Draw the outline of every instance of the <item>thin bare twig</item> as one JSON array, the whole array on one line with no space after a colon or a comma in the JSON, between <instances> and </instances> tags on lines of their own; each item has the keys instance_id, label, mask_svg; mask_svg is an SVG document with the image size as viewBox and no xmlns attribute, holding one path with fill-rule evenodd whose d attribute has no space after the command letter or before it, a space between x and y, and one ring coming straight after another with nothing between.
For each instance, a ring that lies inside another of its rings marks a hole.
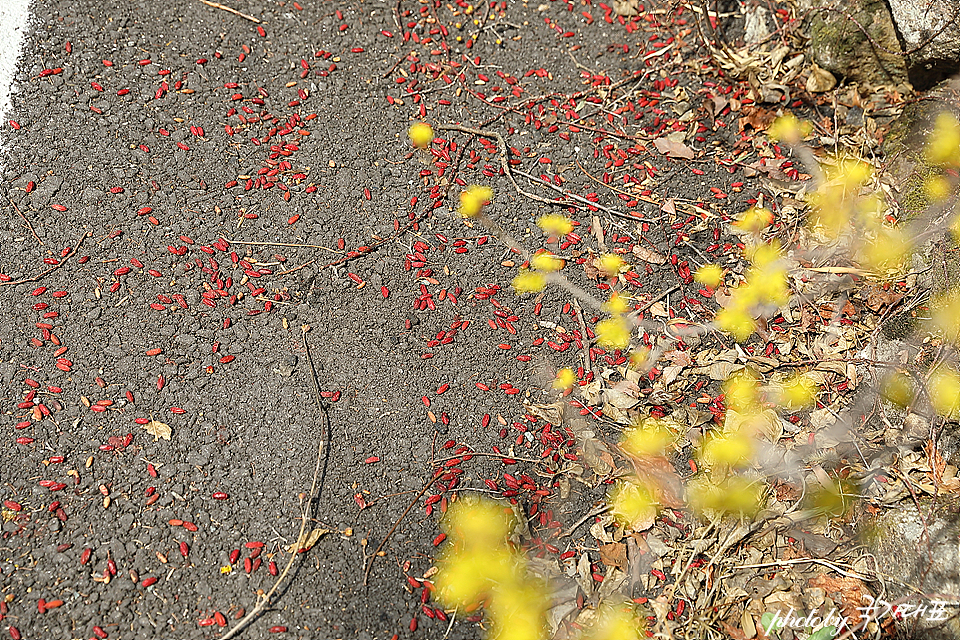
<instances>
[{"instance_id":1,"label":"thin bare twig","mask_svg":"<svg viewBox=\"0 0 960 640\"><path fill-rule=\"evenodd\" d=\"M11 205L17 213L24 221L29 229L34 238L38 241L39 244L43 245L43 242L37 234L28 218L23 214L17 206L12 200L8 198Z\"/></svg>"},{"instance_id":2,"label":"thin bare twig","mask_svg":"<svg viewBox=\"0 0 960 640\"><path fill-rule=\"evenodd\" d=\"M643 217L631 215L588 200L567 190L561 188L523 171L514 169L516 173L532 181L557 191L561 193L565 196L577 201L589 207L593 207L617 217L623 218L639 222L656 222L656 220L650 220ZM551 201L552 204L563 206L570 206L570 203L566 203L557 201Z\"/></svg>"},{"instance_id":3,"label":"thin bare twig","mask_svg":"<svg viewBox=\"0 0 960 640\"><path fill-rule=\"evenodd\" d=\"M583 315L583 311L578 300L574 297L573 302L576 312L577 318L581 331L582 336L581 343L581 353L585 372L593 372L593 367L589 357L590 341L588 336L587 329Z\"/></svg>"},{"instance_id":4,"label":"thin bare twig","mask_svg":"<svg viewBox=\"0 0 960 640\"><path fill-rule=\"evenodd\" d=\"M444 458L433 460L433 464L438 464L455 459L459 459L466 455L473 457L477 456L482 457L494 457L494 458L511 460L535 463L539 463L544 462L544 459L538 459L518 457L500 453L468 451L459 455L451 456Z\"/></svg>"},{"instance_id":5,"label":"thin bare twig","mask_svg":"<svg viewBox=\"0 0 960 640\"><path fill-rule=\"evenodd\" d=\"M228 244L233 244L257 246L279 246L293 248L310 248L323 249L333 253L343 253L341 252L321 245L317 245L296 243L291 243L264 241L243 241L227 239Z\"/></svg>"},{"instance_id":6,"label":"thin bare twig","mask_svg":"<svg viewBox=\"0 0 960 640\"><path fill-rule=\"evenodd\" d=\"M61 258L59 263L45 270L34 276L17 280L5 281L7 282L0 281L0 286L7 285L14 285L37 281L54 271L62 267L67 261L71 257L76 254L83 241L93 233L85 231L78 239L75 245L66 255Z\"/></svg>"},{"instance_id":7,"label":"thin bare twig","mask_svg":"<svg viewBox=\"0 0 960 640\"><path fill-rule=\"evenodd\" d=\"M501 153L500 161L502 169L519 194L536 201L551 205L561 205L565 204L524 191L515 180L509 162L509 158L508 149L504 137L498 133L460 125L437 125L435 129L443 131L458 131L464 133L468 133L477 136L496 139Z\"/></svg>"},{"instance_id":8,"label":"thin bare twig","mask_svg":"<svg viewBox=\"0 0 960 640\"><path fill-rule=\"evenodd\" d=\"M594 508L576 522L565 532L561 534L558 538L569 536L581 525L591 518L601 514L612 509L612 505L606 504L601 505L601 506Z\"/></svg>"},{"instance_id":9,"label":"thin bare twig","mask_svg":"<svg viewBox=\"0 0 960 640\"><path fill-rule=\"evenodd\" d=\"M374 561L396 529L408 513L418 502L425 493L439 478L442 474L442 469L438 469L430 481L426 483L414 499L403 512L371 555L365 557L364 579L362 580L365 586L368 582L369 574Z\"/></svg>"},{"instance_id":10,"label":"thin bare twig","mask_svg":"<svg viewBox=\"0 0 960 640\"><path fill-rule=\"evenodd\" d=\"M628 317L631 321L635 321L638 316L647 310L659 301L680 288L679 284L673 286L663 291L659 294L645 303L644 305L630 313Z\"/></svg>"},{"instance_id":11,"label":"thin bare twig","mask_svg":"<svg viewBox=\"0 0 960 640\"><path fill-rule=\"evenodd\" d=\"M220 640L228 640L236 635L264 611L269 604L271 598L288 575L293 565L300 553L299 545L304 538L304 534L318 483L324 451L331 433L329 410L322 398L315 368L307 339L307 332L310 326L304 325L302 329L303 344L310 368L318 405L324 417L324 424L322 425L314 473L308 499L302 515L300 528L294 548L284 569L268 592L259 598L256 606L231 629L221 636Z\"/></svg>"},{"instance_id":12,"label":"thin bare twig","mask_svg":"<svg viewBox=\"0 0 960 640\"><path fill-rule=\"evenodd\" d=\"M199 0L204 4L214 8L219 9L238 16L258 24L262 24L262 21L254 17L241 12L228 6L209 0Z\"/></svg>"}]
</instances>

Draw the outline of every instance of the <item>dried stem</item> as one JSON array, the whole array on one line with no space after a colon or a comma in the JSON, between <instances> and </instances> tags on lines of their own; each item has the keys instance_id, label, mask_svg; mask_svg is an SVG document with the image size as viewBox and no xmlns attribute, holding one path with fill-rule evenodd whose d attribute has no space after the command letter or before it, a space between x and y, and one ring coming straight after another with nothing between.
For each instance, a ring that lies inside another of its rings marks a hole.
<instances>
[{"instance_id":1,"label":"dried stem","mask_svg":"<svg viewBox=\"0 0 960 640\"><path fill-rule=\"evenodd\" d=\"M86 232L79 237L75 245L66 255L61 258L59 263L47 269L32 277L9 281L4 282L0 281L0 286L7 285L15 285L37 281L54 271L62 267L67 261L71 257L76 254L80 246L86 238L90 236L92 232Z\"/></svg>"},{"instance_id":2,"label":"dried stem","mask_svg":"<svg viewBox=\"0 0 960 640\"><path fill-rule=\"evenodd\" d=\"M29 229L34 238L42 245L44 244L41 238L37 234L28 218L24 215L13 201L13 200L8 198L11 205L17 213L24 221Z\"/></svg>"},{"instance_id":3,"label":"dried stem","mask_svg":"<svg viewBox=\"0 0 960 640\"><path fill-rule=\"evenodd\" d=\"M364 577L363 582L365 586L368 582L369 574L375 559L399 525L408 513L418 502L425 493L436 481L440 477L442 469L438 469L430 481L426 483L417 495L411 502L400 516L374 551L370 556L365 556L365 562Z\"/></svg>"},{"instance_id":4,"label":"dried stem","mask_svg":"<svg viewBox=\"0 0 960 640\"><path fill-rule=\"evenodd\" d=\"M284 569L268 592L260 597L255 607L231 629L221 636L220 640L228 640L236 635L264 611L269 604L272 596L278 589L289 573L300 552L299 543L303 540L311 507L317 488L324 451L330 437L330 420L328 407L322 398L314 364L307 339L308 326L304 325L302 329L303 345L307 356L318 404L324 419L321 431L316 460L315 468L306 508L303 512L299 531L294 549Z\"/></svg>"},{"instance_id":5,"label":"dried stem","mask_svg":"<svg viewBox=\"0 0 960 640\"><path fill-rule=\"evenodd\" d=\"M209 6L238 16L258 24L263 22L255 17L254 17L241 12L228 6L209 0L199 0L204 4Z\"/></svg>"}]
</instances>

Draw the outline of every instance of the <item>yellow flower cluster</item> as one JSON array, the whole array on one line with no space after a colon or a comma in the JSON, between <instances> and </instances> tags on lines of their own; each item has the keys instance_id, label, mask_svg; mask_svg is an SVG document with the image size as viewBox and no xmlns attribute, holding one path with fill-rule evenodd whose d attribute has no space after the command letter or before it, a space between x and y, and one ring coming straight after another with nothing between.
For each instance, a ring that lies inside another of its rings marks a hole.
<instances>
[{"instance_id":1,"label":"yellow flower cluster","mask_svg":"<svg viewBox=\"0 0 960 640\"><path fill-rule=\"evenodd\" d=\"M570 233L573 229L572 221L567 217L560 214L547 214L540 217L537 221L537 225L546 233L551 236L559 237Z\"/></svg>"},{"instance_id":2,"label":"yellow flower cluster","mask_svg":"<svg viewBox=\"0 0 960 640\"><path fill-rule=\"evenodd\" d=\"M754 248L751 256L752 266L745 272L746 281L731 291L731 299L728 305L715 315L715 322L721 329L730 333L739 341L745 340L756 328L756 317L771 307L777 308L786 304L789 299L789 289L787 279L787 271L780 259L778 244L761 244Z\"/></svg>"},{"instance_id":3,"label":"yellow flower cluster","mask_svg":"<svg viewBox=\"0 0 960 640\"><path fill-rule=\"evenodd\" d=\"M810 122L804 121L799 121L793 113L788 113L776 119L767 129L767 133L770 138L777 141L781 141L789 145L796 145L812 133L813 126Z\"/></svg>"},{"instance_id":4,"label":"yellow flower cluster","mask_svg":"<svg viewBox=\"0 0 960 640\"><path fill-rule=\"evenodd\" d=\"M434 138L434 132L430 124L419 122L410 126L408 130L408 135L411 141L416 148L424 149L430 146Z\"/></svg>"},{"instance_id":5,"label":"yellow flower cluster","mask_svg":"<svg viewBox=\"0 0 960 640\"><path fill-rule=\"evenodd\" d=\"M546 274L556 272L563 268L565 264L563 260L546 250L536 253L529 262L530 269L522 269L514 279L512 284L517 294L543 291L547 282ZM540 217L537 221L537 225L550 236L557 237L570 233L573 228L573 222L568 218L560 214L547 214Z\"/></svg>"},{"instance_id":6,"label":"yellow flower cluster","mask_svg":"<svg viewBox=\"0 0 960 640\"><path fill-rule=\"evenodd\" d=\"M448 536L447 546L438 563L440 569L436 581L441 602L450 607L469 607L483 601L492 626L489 638L497 640L541 640L544 635L544 619L549 600L546 586L527 575L525 557L509 545L507 538L514 525L510 508L497 502L486 499L461 499L453 504L441 524Z\"/></svg>"},{"instance_id":7,"label":"yellow flower cluster","mask_svg":"<svg viewBox=\"0 0 960 640\"><path fill-rule=\"evenodd\" d=\"M462 192L461 191L459 212L463 217L470 218L475 217L480 214L484 206L490 202L494 195L491 188L477 185L472 185Z\"/></svg>"}]
</instances>

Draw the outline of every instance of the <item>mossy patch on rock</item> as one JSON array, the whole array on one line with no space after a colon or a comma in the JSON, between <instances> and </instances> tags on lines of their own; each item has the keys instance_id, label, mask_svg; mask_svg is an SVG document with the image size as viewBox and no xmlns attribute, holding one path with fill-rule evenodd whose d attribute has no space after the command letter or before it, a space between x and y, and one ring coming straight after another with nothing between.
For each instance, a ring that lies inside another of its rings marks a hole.
<instances>
[{"instance_id":1,"label":"mossy patch on rock","mask_svg":"<svg viewBox=\"0 0 960 640\"><path fill-rule=\"evenodd\" d=\"M810 20L810 50L812 58L819 66L848 81L871 86L904 84L908 82L908 73L903 57L888 52L901 50L889 9L883 0L854 0L844 4L845 10L815 9Z\"/></svg>"},{"instance_id":2,"label":"mossy patch on rock","mask_svg":"<svg viewBox=\"0 0 960 640\"><path fill-rule=\"evenodd\" d=\"M924 186L927 179L940 174L941 169L928 163L924 155L924 148L934 128L937 117L944 109L960 116L960 77L943 82L931 91L926 97L907 106L900 117L893 124L883 143L882 149L887 160L887 173L895 179L896 198L904 222L917 222L930 213L931 203ZM914 257L914 271L925 273L920 284L929 288L936 294L949 290L960 281L960 255L955 250L955 243L949 233L936 233L917 248ZM938 222L931 218L930 225Z\"/></svg>"}]
</instances>

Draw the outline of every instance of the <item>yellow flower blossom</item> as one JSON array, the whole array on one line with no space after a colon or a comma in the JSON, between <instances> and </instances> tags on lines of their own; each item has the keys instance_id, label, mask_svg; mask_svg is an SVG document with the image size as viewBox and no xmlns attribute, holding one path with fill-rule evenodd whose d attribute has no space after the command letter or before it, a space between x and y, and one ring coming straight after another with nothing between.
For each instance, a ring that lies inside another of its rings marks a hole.
<instances>
[{"instance_id":1,"label":"yellow flower blossom","mask_svg":"<svg viewBox=\"0 0 960 640\"><path fill-rule=\"evenodd\" d=\"M742 413L750 413L759 409L759 382L755 374L748 370L741 370L728 378L723 385L726 407Z\"/></svg>"},{"instance_id":2,"label":"yellow flower blossom","mask_svg":"<svg viewBox=\"0 0 960 640\"><path fill-rule=\"evenodd\" d=\"M619 274L624 265L624 261L619 255L608 253L601 256L600 261L600 271L607 277L614 277Z\"/></svg>"},{"instance_id":3,"label":"yellow flower blossom","mask_svg":"<svg viewBox=\"0 0 960 640\"><path fill-rule=\"evenodd\" d=\"M649 418L637 422L634 426L625 431L621 447L628 453L639 456L662 455L668 446L675 438L674 434L664 425L663 421L653 418Z\"/></svg>"},{"instance_id":4,"label":"yellow flower blossom","mask_svg":"<svg viewBox=\"0 0 960 640\"><path fill-rule=\"evenodd\" d=\"M546 233L551 236L562 236L568 234L574 229L570 219L560 214L547 214L540 217L537 221L537 225Z\"/></svg>"},{"instance_id":5,"label":"yellow flower blossom","mask_svg":"<svg viewBox=\"0 0 960 640\"><path fill-rule=\"evenodd\" d=\"M558 371L552 385L554 389L563 390L571 388L576 381L576 377L573 371L569 368L564 368Z\"/></svg>"},{"instance_id":6,"label":"yellow flower blossom","mask_svg":"<svg viewBox=\"0 0 960 640\"><path fill-rule=\"evenodd\" d=\"M923 187L925 193L930 200L939 202L947 199L952 194L952 188L950 182L943 176L936 175L934 176L929 176L924 180Z\"/></svg>"},{"instance_id":7,"label":"yellow flower blossom","mask_svg":"<svg viewBox=\"0 0 960 640\"><path fill-rule=\"evenodd\" d=\"M741 342L751 335L756 328L756 323L754 319L744 308L738 306L723 309L717 313L714 320L719 328L733 335L737 340Z\"/></svg>"},{"instance_id":8,"label":"yellow flower blossom","mask_svg":"<svg viewBox=\"0 0 960 640\"><path fill-rule=\"evenodd\" d=\"M631 336L631 329L627 320L622 317L618 316L598 321L595 331L598 344L605 348L621 349L626 348L629 344Z\"/></svg>"},{"instance_id":9,"label":"yellow flower blossom","mask_svg":"<svg viewBox=\"0 0 960 640\"><path fill-rule=\"evenodd\" d=\"M813 129L812 124L806 121L799 121L793 113L788 113L776 119L767 129L767 133L770 138L777 141L781 141L789 145L796 145L800 143L802 139L810 135Z\"/></svg>"},{"instance_id":10,"label":"yellow flower blossom","mask_svg":"<svg viewBox=\"0 0 960 640\"><path fill-rule=\"evenodd\" d=\"M714 290L722 282L723 274L723 270L719 265L713 264L705 264L698 269L694 275L694 279L698 282Z\"/></svg>"},{"instance_id":11,"label":"yellow flower blossom","mask_svg":"<svg viewBox=\"0 0 960 640\"><path fill-rule=\"evenodd\" d=\"M960 125L955 116L947 112L943 112L937 118L934 130L926 146L925 153L927 160L932 164L957 166L960 162Z\"/></svg>"},{"instance_id":12,"label":"yellow flower blossom","mask_svg":"<svg viewBox=\"0 0 960 640\"><path fill-rule=\"evenodd\" d=\"M704 445L701 454L701 460L710 465L724 465L730 467L744 466L750 463L755 453L755 447L753 439L744 433L735 433L724 436L710 438Z\"/></svg>"},{"instance_id":13,"label":"yellow flower blossom","mask_svg":"<svg viewBox=\"0 0 960 640\"><path fill-rule=\"evenodd\" d=\"M630 305L626 301L619 293L614 292L606 303L602 305L603 310L611 314L620 314L624 313L630 309Z\"/></svg>"},{"instance_id":14,"label":"yellow flower blossom","mask_svg":"<svg viewBox=\"0 0 960 640\"><path fill-rule=\"evenodd\" d=\"M902 408L913 402L915 396L915 392L913 380L907 375L899 372L896 372L885 380L881 391L883 398Z\"/></svg>"},{"instance_id":15,"label":"yellow flower blossom","mask_svg":"<svg viewBox=\"0 0 960 640\"><path fill-rule=\"evenodd\" d=\"M488 203L493 197L493 192L490 188L477 185L472 185L466 190L461 193L460 198L461 202L459 211L463 217L470 218L479 215L484 205Z\"/></svg>"},{"instance_id":16,"label":"yellow flower blossom","mask_svg":"<svg viewBox=\"0 0 960 640\"><path fill-rule=\"evenodd\" d=\"M419 122L410 126L408 130L408 135L414 146L423 149L429 147L434 138L434 132L430 124Z\"/></svg>"},{"instance_id":17,"label":"yellow flower blossom","mask_svg":"<svg viewBox=\"0 0 960 640\"><path fill-rule=\"evenodd\" d=\"M745 231L752 232L759 232L771 224L773 220L773 215L771 211L765 208L752 207L745 212L740 220L733 225Z\"/></svg>"},{"instance_id":18,"label":"yellow flower blossom","mask_svg":"<svg viewBox=\"0 0 960 640\"><path fill-rule=\"evenodd\" d=\"M538 270L546 272L554 272L559 270L563 267L564 261L548 252L542 252L533 256L530 261L531 266Z\"/></svg>"},{"instance_id":19,"label":"yellow flower blossom","mask_svg":"<svg viewBox=\"0 0 960 640\"><path fill-rule=\"evenodd\" d=\"M546 280L543 274L536 271L528 270L521 270L511 283L517 294L536 292L542 291L546 285Z\"/></svg>"},{"instance_id":20,"label":"yellow flower blossom","mask_svg":"<svg viewBox=\"0 0 960 640\"><path fill-rule=\"evenodd\" d=\"M780 400L781 404L790 409L798 408L812 404L815 400L818 392L818 388L815 382L810 378L801 374L793 377L782 383Z\"/></svg>"},{"instance_id":21,"label":"yellow flower blossom","mask_svg":"<svg viewBox=\"0 0 960 640\"><path fill-rule=\"evenodd\" d=\"M762 496L762 484L758 482L752 482L745 478L738 476L732 476L719 483L712 483L706 477L697 479L689 484L688 491L690 506L699 511L712 511L722 513L735 513L751 515L760 509Z\"/></svg>"},{"instance_id":22,"label":"yellow flower blossom","mask_svg":"<svg viewBox=\"0 0 960 640\"><path fill-rule=\"evenodd\" d=\"M643 529L648 527L650 522L654 519L657 513L657 504L651 493L647 488L628 480L619 480L612 490L609 500L614 517L630 528Z\"/></svg>"},{"instance_id":23,"label":"yellow flower blossom","mask_svg":"<svg viewBox=\"0 0 960 640\"><path fill-rule=\"evenodd\" d=\"M931 375L928 386L928 391L933 408L940 414L951 419L957 418L960 413L960 376L955 370L948 368L940 368Z\"/></svg>"}]
</instances>

